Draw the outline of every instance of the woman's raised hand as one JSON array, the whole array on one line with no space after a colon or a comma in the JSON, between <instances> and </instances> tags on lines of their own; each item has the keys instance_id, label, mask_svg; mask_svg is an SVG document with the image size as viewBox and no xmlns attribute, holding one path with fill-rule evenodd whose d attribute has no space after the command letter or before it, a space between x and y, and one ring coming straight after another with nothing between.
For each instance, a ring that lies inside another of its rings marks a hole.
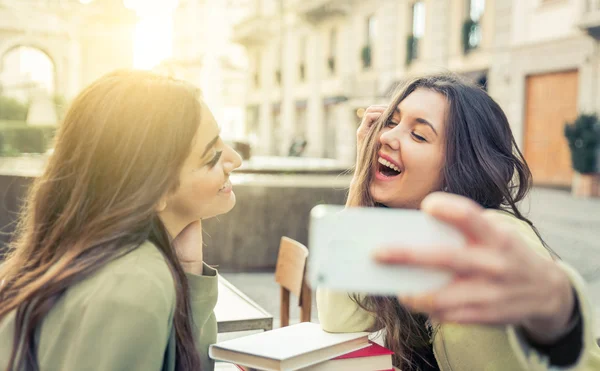
<instances>
[{"instance_id":1,"label":"woman's raised hand","mask_svg":"<svg viewBox=\"0 0 600 371\"><path fill-rule=\"evenodd\" d=\"M203 250L202 227L200 221L194 221L185 227L175 238L172 243L178 258L185 272L193 274L200 275L203 273Z\"/></svg>"},{"instance_id":2,"label":"woman's raised hand","mask_svg":"<svg viewBox=\"0 0 600 371\"><path fill-rule=\"evenodd\" d=\"M388 107L385 105L372 105L366 109L359 127L357 130L357 148L361 148L362 143L367 134L377 120L384 112Z\"/></svg>"},{"instance_id":3,"label":"woman's raised hand","mask_svg":"<svg viewBox=\"0 0 600 371\"><path fill-rule=\"evenodd\" d=\"M422 210L436 218L457 228L465 237L468 245L463 249L434 248L430 249L412 249L408 246L400 246L382 249L376 255L376 261L386 264L408 265L447 270L455 277L450 284L434 293L398 298L402 303L413 310L427 313L437 321L471 324L510 324L520 326L538 343L552 343L567 331L574 307L574 293L567 275L554 261L542 257L523 242L513 230L492 220L489 213L474 202L461 196L439 193L433 193L422 202Z\"/></svg>"}]
</instances>

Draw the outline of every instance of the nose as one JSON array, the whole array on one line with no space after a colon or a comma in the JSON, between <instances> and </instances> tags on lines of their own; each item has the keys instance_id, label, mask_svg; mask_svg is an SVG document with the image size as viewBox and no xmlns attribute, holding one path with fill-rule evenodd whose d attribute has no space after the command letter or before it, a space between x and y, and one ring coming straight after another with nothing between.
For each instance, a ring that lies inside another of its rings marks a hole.
<instances>
[{"instance_id":1,"label":"nose","mask_svg":"<svg viewBox=\"0 0 600 371\"><path fill-rule=\"evenodd\" d=\"M227 146L226 151L226 155L225 160L223 166L226 173L228 174L230 173L241 166L242 162L242 158L241 157L234 149L229 146Z\"/></svg>"},{"instance_id":2,"label":"nose","mask_svg":"<svg viewBox=\"0 0 600 371\"><path fill-rule=\"evenodd\" d=\"M400 148L400 140L396 132L396 130L392 129L382 132L379 139L381 144L384 146L386 146L395 151L398 151Z\"/></svg>"}]
</instances>

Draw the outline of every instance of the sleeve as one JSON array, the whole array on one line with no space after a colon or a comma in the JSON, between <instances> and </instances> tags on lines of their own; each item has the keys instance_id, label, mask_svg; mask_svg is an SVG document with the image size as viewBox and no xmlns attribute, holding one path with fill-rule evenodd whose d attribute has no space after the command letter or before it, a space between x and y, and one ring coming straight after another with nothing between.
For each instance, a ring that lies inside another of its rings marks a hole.
<instances>
[{"instance_id":1,"label":"sleeve","mask_svg":"<svg viewBox=\"0 0 600 371\"><path fill-rule=\"evenodd\" d=\"M511 326L507 328L510 343L518 358L527 369L546 371L556 371L560 370L569 371L587 371L600 370L600 349L593 336L594 320L592 315L591 306L587 299L585 292L585 284L583 280L575 270L562 262L558 262L559 266L566 272L570 279L576 293L581 319L581 347L577 349L578 353L576 361L568 365L561 365L553 364L551 361L553 355L542 352L525 339L527 338L515 327ZM549 349L556 352L559 348Z\"/></svg>"},{"instance_id":2,"label":"sleeve","mask_svg":"<svg viewBox=\"0 0 600 371\"><path fill-rule=\"evenodd\" d=\"M201 328L213 311L218 297L218 278L217 271L204 263L203 273L202 275L186 274L188 280L190 292L190 302L192 311L194 318L194 322L197 327Z\"/></svg>"},{"instance_id":3,"label":"sleeve","mask_svg":"<svg viewBox=\"0 0 600 371\"><path fill-rule=\"evenodd\" d=\"M208 354L208 349L210 345L215 343L217 339L217 322L214 311L218 297L218 274L216 270L204 264L202 275L186 274L188 280L190 292L190 302L194 325L193 328L196 341L196 346L202 362L203 369L212 369L212 362Z\"/></svg>"},{"instance_id":4,"label":"sleeve","mask_svg":"<svg viewBox=\"0 0 600 371\"><path fill-rule=\"evenodd\" d=\"M375 324L375 318L373 314L363 309L351 298L351 294L340 292L331 291L326 289L317 288L316 293L317 308L319 321L323 330L329 332L346 333L353 332L372 331Z\"/></svg>"},{"instance_id":5,"label":"sleeve","mask_svg":"<svg viewBox=\"0 0 600 371\"><path fill-rule=\"evenodd\" d=\"M581 311L579 303L577 301L574 306L572 315L568 325L568 330L562 337L552 344L540 344L531 339L526 332L523 334L528 343L542 354L548 356L550 364L562 367L569 366L575 363L579 357L583 344L583 320L581 316ZM576 294L574 294L576 299Z\"/></svg>"},{"instance_id":6,"label":"sleeve","mask_svg":"<svg viewBox=\"0 0 600 371\"><path fill-rule=\"evenodd\" d=\"M574 322L573 330L580 333L579 347L549 347L541 349L530 342L525 335L515 326L507 326L508 337L512 348L524 369L530 370L551 371L559 370L570 371L585 371L600 370L600 349L593 336L594 320L590 304L588 300L584 280L572 267L560 260L555 263L565 271L572 284L578 306L577 310L582 323ZM544 257L549 258L549 254L531 227L526 223L505 212L489 211L491 217L515 230L526 245ZM565 354L555 354L564 351L573 352L577 354L568 354L566 358L576 359L568 365L563 365L564 362L558 361L565 358Z\"/></svg>"},{"instance_id":7,"label":"sleeve","mask_svg":"<svg viewBox=\"0 0 600 371\"><path fill-rule=\"evenodd\" d=\"M172 280L169 276L155 275L137 270L134 265L130 274L109 274L95 286L67 294L63 301L49 313L42 326L38 355L41 370L139 371L161 370L171 328L170 319L174 309L174 290Z\"/></svg>"}]
</instances>

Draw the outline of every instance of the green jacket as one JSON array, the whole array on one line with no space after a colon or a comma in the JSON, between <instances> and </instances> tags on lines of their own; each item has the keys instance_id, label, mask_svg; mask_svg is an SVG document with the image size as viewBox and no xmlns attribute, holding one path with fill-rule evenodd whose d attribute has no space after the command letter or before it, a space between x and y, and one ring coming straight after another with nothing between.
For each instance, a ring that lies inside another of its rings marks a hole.
<instances>
[{"instance_id":1,"label":"green jacket","mask_svg":"<svg viewBox=\"0 0 600 371\"><path fill-rule=\"evenodd\" d=\"M531 347L514 326L482 326L476 325L442 324L433 340L433 349L440 371L548 371L552 370L593 371L600 371L600 350L593 336L594 321L584 282L577 272L564 263L559 262L560 267L566 271L578 296L584 327L583 349L577 362L571 367L561 368L551 365L548 358ZM366 331L374 327L375 321L373 315L359 307L347 294L323 289L317 289L317 303L319 320L324 330L331 332L351 332ZM528 246L545 258L550 258L547 251L529 225L504 212L490 211L490 216L513 231Z\"/></svg>"},{"instance_id":2,"label":"green jacket","mask_svg":"<svg viewBox=\"0 0 600 371\"><path fill-rule=\"evenodd\" d=\"M171 371L175 369L175 337L173 321L176 300L174 282L166 261L158 249L149 241L130 253L108 264L92 276L69 288L48 314L38 330L38 359L41 371L99 370L114 371ZM205 265L202 276L188 275L196 343L201 356L202 371L213 371L214 365L208 356L208 346L216 342L217 322L213 311L216 304L218 291L218 278L215 270ZM14 312L0 323L0 370L5 370L11 349L14 330Z\"/></svg>"}]
</instances>

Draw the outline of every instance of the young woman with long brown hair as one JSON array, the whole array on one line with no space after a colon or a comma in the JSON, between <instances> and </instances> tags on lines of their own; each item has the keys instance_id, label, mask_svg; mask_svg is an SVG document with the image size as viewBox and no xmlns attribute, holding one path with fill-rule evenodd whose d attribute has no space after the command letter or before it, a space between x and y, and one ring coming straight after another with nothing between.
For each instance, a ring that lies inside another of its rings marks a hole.
<instances>
[{"instance_id":1,"label":"young woman with long brown hair","mask_svg":"<svg viewBox=\"0 0 600 371\"><path fill-rule=\"evenodd\" d=\"M394 364L404 371L419 370L548 370L552 367L582 370L600 370L600 356L592 334L593 322L585 296L583 281L575 271L559 261L545 245L530 221L521 214L516 204L529 193L531 174L515 142L508 121L500 107L481 89L448 75L436 75L415 79L394 97L389 106L373 106L368 109L357 134L359 145L357 167L346 206L405 208L420 209L454 226L464 234L467 242L467 249L430 248L425 251L412 251L408 245L379 251L375 259L384 264L409 265L447 270L454 275L453 281L441 290L413 297L383 297L342 293L318 289L317 298L319 318L324 329L331 332L382 331L387 347L394 351Z\"/></svg>"},{"instance_id":2,"label":"young woman with long brown hair","mask_svg":"<svg viewBox=\"0 0 600 371\"><path fill-rule=\"evenodd\" d=\"M241 164L240 156L220 139L218 126L195 88L183 82L142 71L119 71L103 77L84 90L73 102L58 130L54 150L42 175L34 181L8 256L0 269L0 370L213 370L213 365L207 354L208 346L216 341L216 321L213 311L217 297L217 273L202 262L202 233L200 220L228 212L236 203L228 175Z\"/></svg>"}]
</instances>

